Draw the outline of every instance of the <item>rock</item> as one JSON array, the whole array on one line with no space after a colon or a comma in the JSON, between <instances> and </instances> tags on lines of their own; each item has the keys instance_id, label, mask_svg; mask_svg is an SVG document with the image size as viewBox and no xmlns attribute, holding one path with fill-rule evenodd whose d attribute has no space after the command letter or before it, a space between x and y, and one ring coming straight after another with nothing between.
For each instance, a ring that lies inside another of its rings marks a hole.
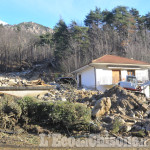
<instances>
[{"instance_id":1,"label":"rock","mask_svg":"<svg viewBox=\"0 0 150 150\"><path fill-rule=\"evenodd\" d=\"M99 118L100 117L107 113L108 113L108 112L111 107L111 101L109 97L105 97L107 98L103 98L97 101L95 105L93 110L92 111L92 116L95 117Z\"/></svg>"},{"instance_id":2,"label":"rock","mask_svg":"<svg viewBox=\"0 0 150 150\"><path fill-rule=\"evenodd\" d=\"M61 97L60 100L63 101L67 101L65 97Z\"/></svg>"},{"instance_id":3,"label":"rock","mask_svg":"<svg viewBox=\"0 0 150 150\"><path fill-rule=\"evenodd\" d=\"M142 104L141 106L144 111L147 111L148 107L148 105L146 104Z\"/></svg>"},{"instance_id":4,"label":"rock","mask_svg":"<svg viewBox=\"0 0 150 150\"><path fill-rule=\"evenodd\" d=\"M126 115L126 113L125 109L120 107L121 106L117 106L117 112L121 114Z\"/></svg>"},{"instance_id":5,"label":"rock","mask_svg":"<svg viewBox=\"0 0 150 150\"><path fill-rule=\"evenodd\" d=\"M150 122L147 122L144 124L145 126L146 131L150 131Z\"/></svg>"},{"instance_id":6,"label":"rock","mask_svg":"<svg viewBox=\"0 0 150 150\"><path fill-rule=\"evenodd\" d=\"M124 119L119 117L118 120L121 124L125 124L125 120Z\"/></svg>"},{"instance_id":7,"label":"rock","mask_svg":"<svg viewBox=\"0 0 150 150\"><path fill-rule=\"evenodd\" d=\"M48 101L49 99L49 97L48 96L44 96L43 99L44 101Z\"/></svg>"},{"instance_id":8,"label":"rock","mask_svg":"<svg viewBox=\"0 0 150 150\"><path fill-rule=\"evenodd\" d=\"M91 105L92 106L94 106L96 102L96 100L92 100Z\"/></svg>"},{"instance_id":9,"label":"rock","mask_svg":"<svg viewBox=\"0 0 150 150\"><path fill-rule=\"evenodd\" d=\"M132 128L132 127L128 125L125 125L121 127L120 131L123 132L129 132Z\"/></svg>"},{"instance_id":10,"label":"rock","mask_svg":"<svg viewBox=\"0 0 150 150\"><path fill-rule=\"evenodd\" d=\"M112 123L113 119L114 121L114 116L107 116L103 118L102 117L102 121L103 121L107 123Z\"/></svg>"},{"instance_id":11,"label":"rock","mask_svg":"<svg viewBox=\"0 0 150 150\"><path fill-rule=\"evenodd\" d=\"M148 118L150 118L150 110L148 110L144 113L143 117Z\"/></svg>"},{"instance_id":12,"label":"rock","mask_svg":"<svg viewBox=\"0 0 150 150\"><path fill-rule=\"evenodd\" d=\"M129 116L135 118L135 113L131 110L130 109Z\"/></svg>"},{"instance_id":13,"label":"rock","mask_svg":"<svg viewBox=\"0 0 150 150\"><path fill-rule=\"evenodd\" d=\"M106 130L102 130L104 131L101 131L101 134L104 136L108 136L109 134L110 133Z\"/></svg>"},{"instance_id":14,"label":"rock","mask_svg":"<svg viewBox=\"0 0 150 150\"><path fill-rule=\"evenodd\" d=\"M142 127L138 125L134 125L133 128L135 131L138 131L142 129Z\"/></svg>"}]
</instances>

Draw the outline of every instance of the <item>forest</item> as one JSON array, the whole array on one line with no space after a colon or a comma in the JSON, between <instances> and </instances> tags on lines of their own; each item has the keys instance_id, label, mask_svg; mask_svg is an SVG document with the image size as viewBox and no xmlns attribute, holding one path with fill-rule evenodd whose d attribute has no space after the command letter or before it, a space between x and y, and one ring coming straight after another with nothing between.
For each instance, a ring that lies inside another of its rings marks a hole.
<instances>
[{"instance_id":1,"label":"forest","mask_svg":"<svg viewBox=\"0 0 150 150\"><path fill-rule=\"evenodd\" d=\"M34 64L39 63L47 60L52 67L56 71L68 73L90 62L90 61L106 54L112 54L135 59L143 61L150 62L150 58L149 54L150 50L150 12L144 15L140 15L138 10L134 8L130 8L123 6L118 6L110 11L108 10L102 10L98 7L95 8L95 10L91 10L85 17L84 21L84 25L79 25L76 21L72 21L68 26L63 19L60 19L54 28L52 33L47 32L47 33L40 35L34 34L28 31L22 30L18 25L14 28L10 28L2 25L0 27L0 71L6 72L11 71L17 70L19 71L23 68L27 68Z\"/></svg>"}]
</instances>

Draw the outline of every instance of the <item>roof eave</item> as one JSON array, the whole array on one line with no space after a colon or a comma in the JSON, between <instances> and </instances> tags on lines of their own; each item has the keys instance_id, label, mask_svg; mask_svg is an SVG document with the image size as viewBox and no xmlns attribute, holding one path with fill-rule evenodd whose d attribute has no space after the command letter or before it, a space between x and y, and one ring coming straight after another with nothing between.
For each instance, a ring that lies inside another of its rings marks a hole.
<instances>
[{"instance_id":1,"label":"roof eave","mask_svg":"<svg viewBox=\"0 0 150 150\"><path fill-rule=\"evenodd\" d=\"M126 66L140 66L138 67L149 69L150 67L150 65L134 64L123 64L119 63L121 64L117 63L91 63L89 64L84 66L80 68L75 70L76 71L71 72L72 74L77 73L81 71L90 67L94 67L98 65L102 66L113 65Z\"/></svg>"},{"instance_id":2,"label":"roof eave","mask_svg":"<svg viewBox=\"0 0 150 150\"><path fill-rule=\"evenodd\" d=\"M113 65L126 66L138 66L148 68L150 68L150 65L138 64L129 64L119 63L121 64L117 63L90 63L91 66L100 65L106 65L104 66L109 65Z\"/></svg>"},{"instance_id":3,"label":"roof eave","mask_svg":"<svg viewBox=\"0 0 150 150\"><path fill-rule=\"evenodd\" d=\"M77 73L81 71L90 67L89 65L86 65L82 67L75 70L76 71L71 72L72 74Z\"/></svg>"}]
</instances>

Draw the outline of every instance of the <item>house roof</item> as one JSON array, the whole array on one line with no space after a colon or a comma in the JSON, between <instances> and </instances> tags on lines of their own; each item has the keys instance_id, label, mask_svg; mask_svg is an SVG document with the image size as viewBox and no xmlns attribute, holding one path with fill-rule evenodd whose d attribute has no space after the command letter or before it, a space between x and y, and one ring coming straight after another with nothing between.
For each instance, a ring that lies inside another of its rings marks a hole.
<instances>
[{"instance_id":1,"label":"house roof","mask_svg":"<svg viewBox=\"0 0 150 150\"><path fill-rule=\"evenodd\" d=\"M146 62L142 61L134 60L136 59L131 59L127 58L114 55L105 55L103 56L98 58L94 60L90 63L89 64L77 69L78 70L76 70L71 73L76 73L84 70L90 67L98 67L105 66L110 69L110 67L113 68L118 69L116 68L121 69L121 68L126 69L139 69L143 68L147 69L150 68L150 64Z\"/></svg>"},{"instance_id":2,"label":"house roof","mask_svg":"<svg viewBox=\"0 0 150 150\"><path fill-rule=\"evenodd\" d=\"M114 55L105 55L92 61L92 63L111 63L115 64L113 63L122 64L129 64L144 65L150 65L149 63L145 62L132 59L127 58Z\"/></svg>"}]
</instances>

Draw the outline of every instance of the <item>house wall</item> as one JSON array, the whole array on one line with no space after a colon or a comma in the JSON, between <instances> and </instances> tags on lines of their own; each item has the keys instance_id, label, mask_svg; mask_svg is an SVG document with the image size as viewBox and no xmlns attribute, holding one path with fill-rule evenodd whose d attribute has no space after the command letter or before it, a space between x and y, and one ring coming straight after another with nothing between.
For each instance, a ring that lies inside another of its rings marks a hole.
<instances>
[{"instance_id":1,"label":"house wall","mask_svg":"<svg viewBox=\"0 0 150 150\"><path fill-rule=\"evenodd\" d=\"M144 70L136 70L135 74L138 81L144 83L149 80L148 71L148 69ZM145 93L148 98L150 97L149 91L150 93L149 86L147 86L145 90L141 92Z\"/></svg>"},{"instance_id":2,"label":"house wall","mask_svg":"<svg viewBox=\"0 0 150 150\"><path fill-rule=\"evenodd\" d=\"M135 75L138 81L145 82L149 80L148 71L148 69L144 70L137 70L135 71Z\"/></svg>"},{"instance_id":3,"label":"house wall","mask_svg":"<svg viewBox=\"0 0 150 150\"><path fill-rule=\"evenodd\" d=\"M96 69L96 75L97 85L103 85L108 84L112 84L112 70L98 69Z\"/></svg>"},{"instance_id":4,"label":"house wall","mask_svg":"<svg viewBox=\"0 0 150 150\"><path fill-rule=\"evenodd\" d=\"M135 70L135 75L138 81L145 82L149 80L148 74L148 70L147 69L145 70ZM126 76L128 75L127 70L121 70L121 80L124 81L126 80Z\"/></svg>"},{"instance_id":5,"label":"house wall","mask_svg":"<svg viewBox=\"0 0 150 150\"><path fill-rule=\"evenodd\" d=\"M96 69L96 83L97 89L104 92L107 88L110 88L108 86L112 84L112 70L100 69Z\"/></svg>"},{"instance_id":6,"label":"house wall","mask_svg":"<svg viewBox=\"0 0 150 150\"><path fill-rule=\"evenodd\" d=\"M81 75L81 85L83 88L94 89L95 89L95 76L94 67L89 67L91 68L86 69L81 72L77 74L77 81L79 86L79 75Z\"/></svg>"},{"instance_id":7,"label":"house wall","mask_svg":"<svg viewBox=\"0 0 150 150\"><path fill-rule=\"evenodd\" d=\"M107 70L106 68L100 69L97 68L94 72L94 67L89 67L91 68L85 69L83 71L77 74L77 81L79 84L79 74L81 75L81 83L83 88L91 89L95 89L95 72L96 74L96 84L97 90L103 91L103 92L107 89L111 88L112 86L112 70ZM145 70L135 70L135 76L136 76L138 81L142 81L143 83L147 81L148 80L149 80L148 74L148 70L147 69ZM126 76L128 75L127 72L127 70L121 70L121 80L124 81L126 80ZM149 96L149 85L143 92L145 93L148 98Z\"/></svg>"},{"instance_id":8,"label":"house wall","mask_svg":"<svg viewBox=\"0 0 150 150\"><path fill-rule=\"evenodd\" d=\"M126 79L127 74L128 76L127 71L128 70L121 70L121 81L125 81Z\"/></svg>"}]
</instances>

